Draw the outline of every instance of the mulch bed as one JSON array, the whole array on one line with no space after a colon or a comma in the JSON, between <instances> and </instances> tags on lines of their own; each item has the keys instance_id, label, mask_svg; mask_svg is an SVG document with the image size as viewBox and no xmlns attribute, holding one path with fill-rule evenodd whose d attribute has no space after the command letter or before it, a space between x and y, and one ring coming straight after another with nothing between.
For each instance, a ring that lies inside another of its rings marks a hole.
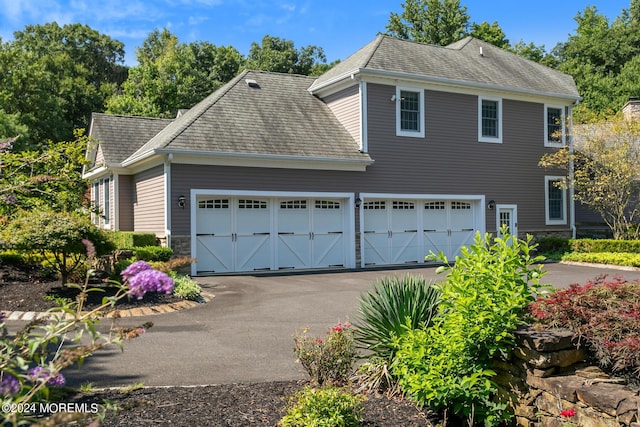
<instances>
[{"instance_id":1,"label":"mulch bed","mask_svg":"<svg viewBox=\"0 0 640 427\"><path fill-rule=\"evenodd\" d=\"M53 274L38 266L23 264L14 265L0 264L0 311L28 311L43 312L55 306L56 302L44 299L48 295L75 300L78 293L78 289L62 285L60 280ZM115 305L119 309L126 309L138 307L150 306L181 301L179 297L158 293L147 293L142 300L123 298ZM94 308L100 305L103 297L116 295L116 288L99 279L93 279L89 287L102 288L104 292L90 292L84 305L86 309Z\"/></svg>"},{"instance_id":2,"label":"mulch bed","mask_svg":"<svg viewBox=\"0 0 640 427\"><path fill-rule=\"evenodd\" d=\"M124 392L118 391L106 391L84 396L76 402L100 403L107 399L118 406L118 412L108 412L102 426L135 426L168 425L179 427L208 426L242 427L253 426L275 426L284 414L289 397L304 386L305 382L293 381L189 387L147 388ZM385 396L369 396L363 405L363 427L421 427L435 425L435 419L426 415L407 400L390 399Z\"/></svg>"},{"instance_id":3,"label":"mulch bed","mask_svg":"<svg viewBox=\"0 0 640 427\"><path fill-rule=\"evenodd\" d=\"M146 426L169 425L178 427L209 426L275 426L284 414L290 396L306 384L299 381L277 381L273 382L189 387L144 388L131 391L108 390L65 398L64 402L93 403L103 404L106 400L116 405L118 409L109 411L101 426ZM55 306L55 302L43 299L47 295L55 295L59 297L75 298L76 290L61 286L61 282L53 275L36 266L14 265L0 265L0 311L44 311ZM429 418L425 413L406 400L391 399L384 396L369 396L363 406L364 427L412 427L437 425L437 420L433 415ZM121 300L117 307L123 309L180 301L178 297L162 294L146 294L142 300ZM99 304L102 298L110 293L95 292L89 294L86 309Z\"/></svg>"}]
</instances>

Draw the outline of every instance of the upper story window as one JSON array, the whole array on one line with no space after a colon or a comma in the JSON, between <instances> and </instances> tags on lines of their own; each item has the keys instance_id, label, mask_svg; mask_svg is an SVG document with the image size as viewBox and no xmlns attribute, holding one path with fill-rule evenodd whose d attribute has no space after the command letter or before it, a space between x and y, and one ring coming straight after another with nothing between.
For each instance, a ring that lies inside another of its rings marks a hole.
<instances>
[{"instance_id":1,"label":"upper story window","mask_svg":"<svg viewBox=\"0 0 640 427\"><path fill-rule=\"evenodd\" d=\"M480 142L485 142L502 143L502 100L499 98L479 97L479 103L478 107L479 111L478 118L478 138Z\"/></svg>"},{"instance_id":2,"label":"upper story window","mask_svg":"<svg viewBox=\"0 0 640 427\"><path fill-rule=\"evenodd\" d=\"M396 104L396 134L399 136L424 137L424 90L417 88L413 88L397 87L395 96Z\"/></svg>"},{"instance_id":3,"label":"upper story window","mask_svg":"<svg viewBox=\"0 0 640 427\"><path fill-rule=\"evenodd\" d=\"M564 108L559 106L545 106L545 146L563 146L565 141L564 122Z\"/></svg>"},{"instance_id":4,"label":"upper story window","mask_svg":"<svg viewBox=\"0 0 640 427\"><path fill-rule=\"evenodd\" d=\"M545 217L547 225L563 225L567 223L566 206L566 190L562 188L565 177L545 176L545 203L546 213Z\"/></svg>"}]
</instances>

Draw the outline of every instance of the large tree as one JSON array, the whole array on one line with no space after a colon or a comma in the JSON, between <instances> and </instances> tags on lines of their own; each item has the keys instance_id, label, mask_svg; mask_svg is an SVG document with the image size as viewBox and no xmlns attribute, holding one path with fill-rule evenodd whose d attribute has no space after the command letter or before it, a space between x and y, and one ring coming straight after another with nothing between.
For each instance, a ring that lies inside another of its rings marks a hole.
<instances>
[{"instance_id":1,"label":"large tree","mask_svg":"<svg viewBox=\"0 0 640 427\"><path fill-rule=\"evenodd\" d=\"M574 199L600 215L610 228L615 239L638 239L640 231L638 224L639 217L640 185L640 120L617 117L606 122L574 126L573 133L575 149L564 148L544 155L539 163L542 167L564 171L569 178L561 185L565 188L574 188ZM570 165L574 165L573 175L569 169Z\"/></svg>"},{"instance_id":2,"label":"large tree","mask_svg":"<svg viewBox=\"0 0 640 427\"><path fill-rule=\"evenodd\" d=\"M61 27L55 23L40 25L30 25L14 34L16 40L0 45L0 101L5 113L19 118L20 122L28 127L28 132L18 140L18 148L33 148L50 140L60 141L73 138L73 129L87 127L91 112L103 110L106 98L126 76L126 70L122 64L124 55L123 44L97 32L86 25L72 24Z\"/></svg>"},{"instance_id":3,"label":"large tree","mask_svg":"<svg viewBox=\"0 0 640 427\"><path fill-rule=\"evenodd\" d=\"M207 42L200 42L181 44L176 36L166 29L160 30L155 29L138 49L136 54L139 65L129 69L129 78L123 85L123 90L108 100L107 109L109 113L169 118L174 117L179 108L190 108L236 75L244 61L242 55L233 47L216 46Z\"/></svg>"},{"instance_id":4,"label":"large tree","mask_svg":"<svg viewBox=\"0 0 640 427\"><path fill-rule=\"evenodd\" d=\"M246 64L247 69L307 75L317 75L327 70L326 62L326 58L322 48L312 45L296 49L293 41L276 37L265 35L260 43L252 42Z\"/></svg>"},{"instance_id":5,"label":"large tree","mask_svg":"<svg viewBox=\"0 0 640 427\"><path fill-rule=\"evenodd\" d=\"M585 121L592 113L606 115L619 110L628 98L639 94L640 86L637 78L640 50L640 0L632 0L628 9L623 9L619 17L611 22L593 6L587 7L575 17L577 28L567 41L556 46L553 52L559 63L559 69L573 76L579 91L584 99L574 112L577 121Z\"/></svg>"},{"instance_id":6,"label":"large tree","mask_svg":"<svg viewBox=\"0 0 640 427\"><path fill-rule=\"evenodd\" d=\"M424 43L439 45L446 45L461 39L468 33L469 21L469 16L466 12L466 6L461 6L459 0L406 0L402 5L402 14L391 12L386 28L389 35L403 39L413 40Z\"/></svg>"}]
</instances>

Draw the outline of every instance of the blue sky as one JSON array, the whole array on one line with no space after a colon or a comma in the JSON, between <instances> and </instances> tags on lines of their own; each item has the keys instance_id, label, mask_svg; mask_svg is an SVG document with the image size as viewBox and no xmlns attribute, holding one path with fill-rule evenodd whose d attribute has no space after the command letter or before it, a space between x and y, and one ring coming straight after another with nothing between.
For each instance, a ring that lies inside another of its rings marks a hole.
<instances>
[{"instance_id":1,"label":"blue sky","mask_svg":"<svg viewBox=\"0 0 640 427\"><path fill-rule=\"evenodd\" d=\"M400 12L402 0L254 0L0 0L0 36L3 41L11 40L14 32L29 24L42 24L54 21L61 25L79 22L124 43L127 65L135 65L135 50L154 28L167 28L177 36L181 42L207 41L217 45L232 45L246 56L253 41L260 41L265 34L293 40L296 47L315 45L323 48L328 60L343 59L373 39L377 33L384 31L391 11ZM554 0L518 1L512 0L462 0L473 22L498 22L512 43L522 40L545 46L548 51L575 31L575 15L591 4L611 20L618 16L623 8L628 8L631 0L604 0L592 1L570 0L560 1Z\"/></svg>"}]
</instances>

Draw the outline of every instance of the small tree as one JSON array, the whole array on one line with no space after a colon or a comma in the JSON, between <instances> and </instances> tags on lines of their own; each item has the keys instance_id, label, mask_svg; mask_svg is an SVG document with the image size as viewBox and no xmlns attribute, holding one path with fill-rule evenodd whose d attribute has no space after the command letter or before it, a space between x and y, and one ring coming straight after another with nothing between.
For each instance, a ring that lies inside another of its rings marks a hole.
<instances>
[{"instance_id":1,"label":"small tree","mask_svg":"<svg viewBox=\"0 0 640 427\"><path fill-rule=\"evenodd\" d=\"M0 235L4 246L13 249L41 254L46 262L50 264L59 274L63 284L67 283L70 274L76 270L87 257L86 248L83 243L83 239L93 242L98 256L114 249L113 245L108 239L105 233L92 224L87 217L61 212L37 211L20 215L16 219L10 222Z\"/></svg>"},{"instance_id":2,"label":"small tree","mask_svg":"<svg viewBox=\"0 0 640 427\"><path fill-rule=\"evenodd\" d=\"M11 218L24 211L38 210L77 211L88 205L86 197L87 183L82 177L82 166L86 163L85 152L91 139L83 134L83 130L76 130L74 141L56 143L49 141L44 149L31 151L17 151L13 145L17 138L10 138L0 142L0 216Z\"/></svg>"},{"instance_id":3,"label":"small tree","mask_svg":"<svg viewBox=\"0 0 640 427\"><path fill-rule=\"evenodd\" d=\"M617 117L605 123L575 126L573 130L574 152L567 148L560 149L552 153L545 154L540 161L540 166L547 168L563 169L567 171L568 179L560 185L566 188L574 187L575 199L601 216L612 232L615 239L637 239L640 232L637 222L639 213L638 204L640 197L640 122ZM569 166L572 162L574 166L573 177L569 173Z\"/></svg>"}]
</instances>

